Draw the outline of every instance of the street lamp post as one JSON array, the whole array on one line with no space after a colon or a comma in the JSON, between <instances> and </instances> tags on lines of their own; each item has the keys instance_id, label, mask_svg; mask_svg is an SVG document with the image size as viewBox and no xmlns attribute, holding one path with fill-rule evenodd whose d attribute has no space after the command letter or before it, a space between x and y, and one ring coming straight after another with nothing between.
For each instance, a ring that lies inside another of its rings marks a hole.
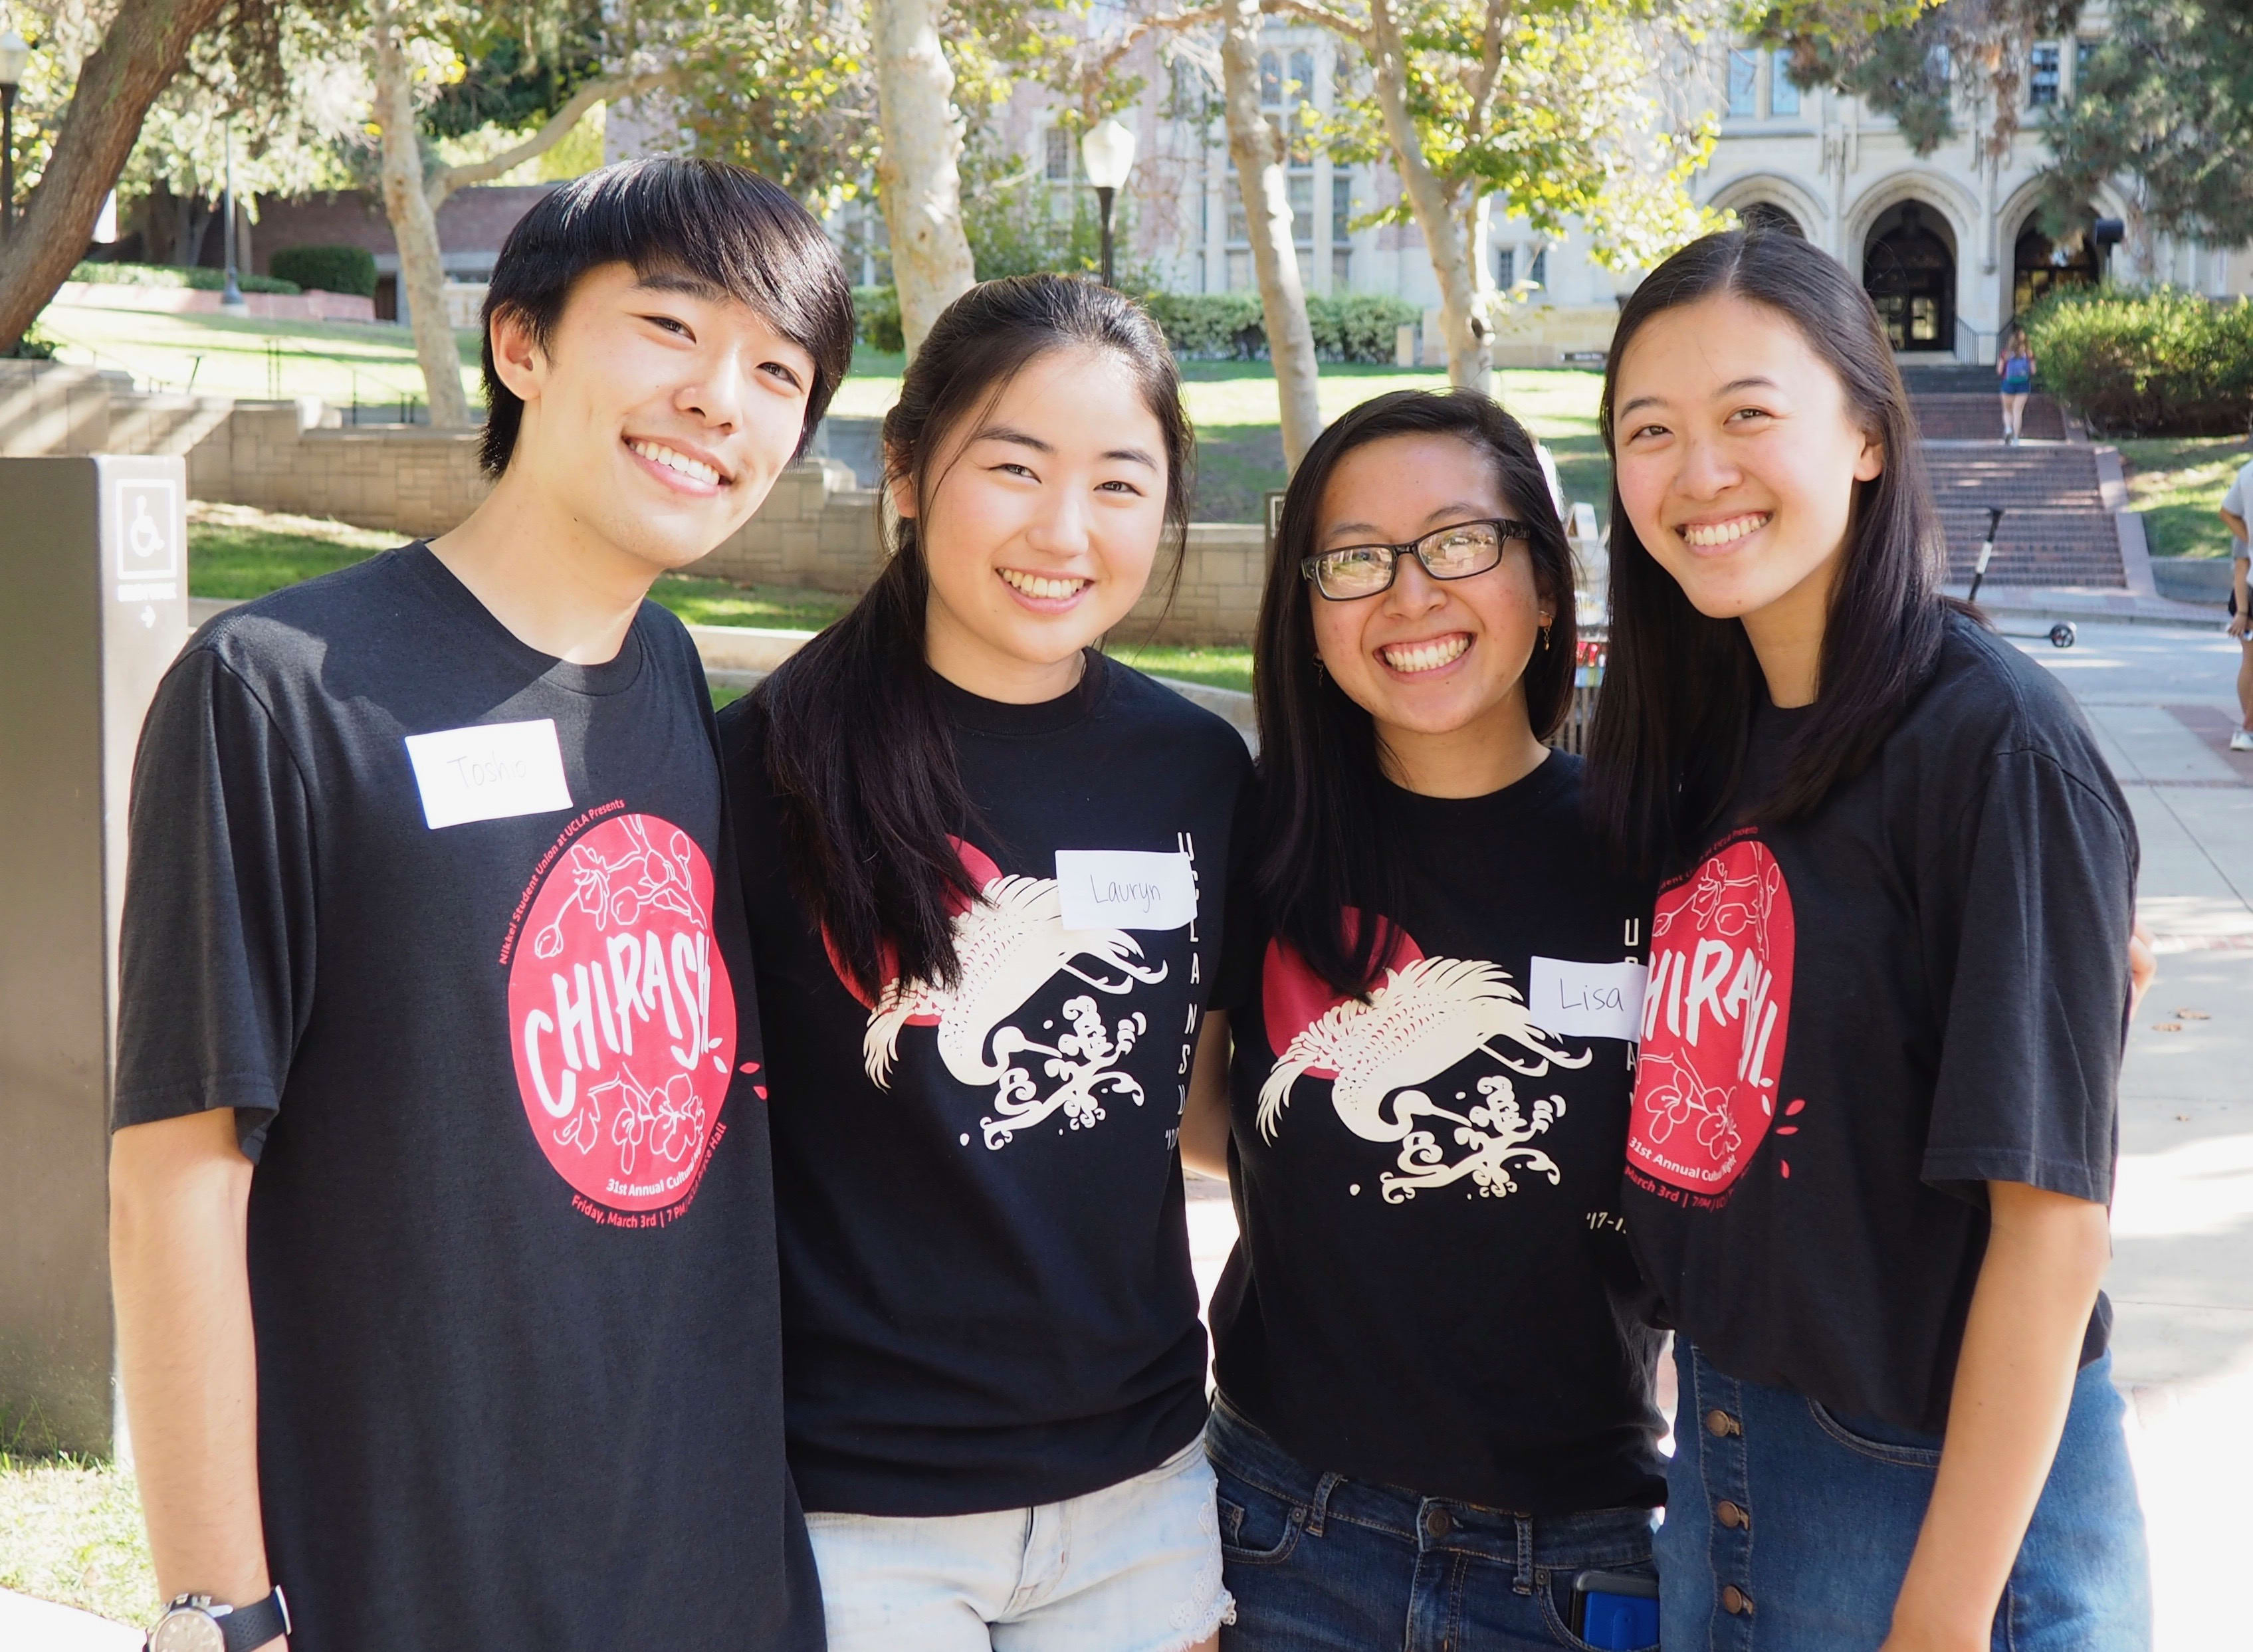
<instances>
[{"instance_id":1,"label":"street lamp post","mask_svg":"<svg viewBox=\"0 0 2253 1652\"><path fill-rule=\"evenodd\" d=\"M1114 284L1113 212L1116 192L1126 184L1134 159L1136 139L1132 130L1113 115L1094 125L1084 135L1081 144L1082 158L1089 180L1097 192L1100 213L1102 278L1106 286Z\"/></svg>"},{"instance_id":2,"label":"street lamp post","mask_svg":"<svg viewBox=\"0 0 2253 1652\"><path fill-rule=\"evenodd\" d=\"M30 47L12 27L0 34L0 244L4 244L12 232L14 179L13 152L13 111L17 90L28 64Z\"/></svg>"},{"instance_id":3,"label":"street lamp post","mask_svg":"<svg viewBox=\"0 0 2253 1652\"><path fill-rule=\"evenodd\" d=\"M225 271L221 304L222 310L231 313L248 313L248 305L238 282L236 265L236 208L234 180L232 128L230 120L224 128L225 162L223 243Z\"/></svg>"}]
</instances>

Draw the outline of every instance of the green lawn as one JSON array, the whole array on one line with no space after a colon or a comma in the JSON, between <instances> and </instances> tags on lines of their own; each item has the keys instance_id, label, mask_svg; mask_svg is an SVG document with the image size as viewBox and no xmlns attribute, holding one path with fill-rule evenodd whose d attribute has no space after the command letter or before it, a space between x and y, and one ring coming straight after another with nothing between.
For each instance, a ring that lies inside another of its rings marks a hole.
<instances>
[{"instance_id":1,"label":"green lawn","mask_svg":"<svg viewBox=\"0 0 2253 1652\"><path fill-rule=\"evenodd\" d=\"M261 512L241 506L197 502L190 506L190 590L194 596L244 600L350 564L400 542L398 534L358 528L333 521ZM743 587L716 580L667 575L652 589L652 596L690 623L795 630L819 630L843 612L852 599L836 594L777 587Z\"/></svg>"},{"instance_id":2,"label":"green lawn","mask_svg":"<svg viewBox=\"0 0 2253 1652\"><path fill-rule=\"evenodd\" d=\"M144 1625L153 1621L161 1605L132 1476L114 1464L67 1457L20 1458L0 1452L0 1588L80 1608L120 1622Z\"/></svg>"},{"instance_id":3,"label":"green lawn","mask_svg":"<svg viewBox=\"0 0 2253 1652\"><path fill-rule=\"evenodd\" d=\"M2252 456L2244 440L2235 437L2126 438L2113 443L2122 453L2131 507L2143 513L2152 552L2156 555L2219 558L2230 554L2230 536L2215 512L2234 474Z\"/></svg>"},{"instance_id":4,"label":"green lawn","mask_svg":"<svg viewBox=\"0 0 2253 1652\"><path fill-rule=\"evenodd\" d=\"M1147 646L1122 642L1111 650L1122 661L1147 673L1248 693L1251 688L1252 652L1249 647L1205 647Z\"/></svg>"}]
</instances>

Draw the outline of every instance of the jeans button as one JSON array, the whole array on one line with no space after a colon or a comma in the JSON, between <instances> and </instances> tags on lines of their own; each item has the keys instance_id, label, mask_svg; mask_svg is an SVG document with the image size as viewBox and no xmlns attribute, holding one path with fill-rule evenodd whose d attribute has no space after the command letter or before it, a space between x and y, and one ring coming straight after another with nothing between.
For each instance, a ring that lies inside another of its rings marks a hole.
<instances>
[{"instance_id":1,"label":"jeans button","mask_svg":"<svg viewBox=\"0 0 2253 1652\"><path fill-rule=\"evenodd\" d=\"M1730 1530L1740 1530L1749 1525L1748 1516L1744 1509L1732 1501L1723 1500L1716 1505L1716 1516L1722 1526Z\"/></svg>"},{"instance_id":2,"label":"jeans button","mask_svg":"<svg viewBox=\"0 0 2253 1652\"><path fill-rule=\"evenodd\" d=\"M1446 1539L1452 1529L1452 1519L1445 1508L1434 1505L1426 1509L1423 1522L1426 1536L1433 1540Z\"/></svg>"},{"instance_id":3,"label":"jeans button","mask_svg":"<svg viewBox=\"0 0 2253 1652\"><path fill-rule=\"evenodd\" d=\"M1707 1432L1715 1438L1723 1438L1734 1434L1741 1434L1741 1425L1725 1411L1716 1408L1705 1413L1704 1423Z\"/></svg>"},{"instance_id":4,"label":"jeans button","mask_svg":"<svg viewBox=\"0 0 2253 1652\"><path fill-rule=\"evenodd\" d=\"M1738 1586L1732 1585L1725 1587L1721 1593L1721 1603L1725 1610L1732 1615L1747 1615L1753 1611L1753 1601Z\"/></svg>"}]
</instances>

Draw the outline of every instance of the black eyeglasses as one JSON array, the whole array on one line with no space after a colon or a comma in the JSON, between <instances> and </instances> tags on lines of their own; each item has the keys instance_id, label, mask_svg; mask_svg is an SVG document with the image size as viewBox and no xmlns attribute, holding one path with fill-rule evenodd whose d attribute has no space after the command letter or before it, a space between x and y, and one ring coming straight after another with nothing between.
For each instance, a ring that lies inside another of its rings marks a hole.
<instances>
[{"instance_id":1,"label":"black eyeglasses","mask_svg":"<svg viewBox=\"0 0 2253 1652\"><path fill-rule=\"evenodd\" d=\"M1432 578L1443 581L1468 578L1497 567L1508 541L1531 540L1532 529L1521 520L1489 519L1461 523L1440 528L1410 543L1349 546L1306 558L1301 561L1301 575L1313 582L1321 596L1334 602L1356 600L1384 593L1394 583L1401 554L1412 554Z\"/></svg>"}]
</instances>

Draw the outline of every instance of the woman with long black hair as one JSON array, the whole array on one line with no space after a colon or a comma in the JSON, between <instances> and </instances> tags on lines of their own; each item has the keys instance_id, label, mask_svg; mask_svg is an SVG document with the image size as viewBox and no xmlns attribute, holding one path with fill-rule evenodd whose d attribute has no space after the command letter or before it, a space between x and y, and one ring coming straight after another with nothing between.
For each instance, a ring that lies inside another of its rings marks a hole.
<instances>
[{"instance_id":1,"label":"woman with long black hair","mask_svg":"<svg viewBox=\"0 0 2253 1652\"><path fill-rule=\"evenodd\" d=\"M789 1453L820 1571L830 1647L858 1652L1179 1652L1206 1644L1225 1614L1210 1470L1202 1453L1204 1358L1175 1142L1193 1060L1226 1046L1224 1020L1204 1015L1218 978L1234 821L1250 777L1247 752L1227 724L1093 650L1148 585L1162 542L1185 529L1192 447L1171 352L1140 306L1095 282L1039 275L977 286L941 315L910 365L882 433L894 548L872 590L721 721L756 956L771 1102Z\"/></svg>"},{"instance_id":2,"label":"woman with long black hair","mask_svg":"<svg viewBox=\"0 0 2253 1652\"><path fill-rule=\"evenodd\" d=\"M1291 480L1261 606L1255 680L1263 765L1255 881L1270 942L1230 1015L1236 1047L1229 1079L1196 1087L1182 1142L1192 1164L1231 1177L1242 1237L1212 1302L1218 1395L1206 1440L1218 1478L1223 1546L1238 1615L1225 1643L1244 1652L1580 1647L1589 1598L1622 1618L1596 1644L1647 1647L1652 1515L1664 1493L1653 1380L1660 1337L1643 1327L1617 1208L1650 886L1614 874L1581 812L1580 760L1544 745L1568 705L1575 669L1574 593L1569 548L1531 437L1486 397L1405 391L1363 403L1320 435Z\"/></svg>"},{"instance_id":3,"label":"woman with long black hair","mask_svg":"<svg viewBox=\"0 0 2253 1652\"><path fill-rule=\"evenodd\" d=\"M1844 268L1800 239L1752 230L1704 238L1647 276L1620 316L1601 405L1613 458L1612 653L1593 736L1591 793L1598 818L1627 858L1665 879L1654 917L1625 1195L1628 1237L1675 1333L1682 1417L1659 1549L1666 1646L1814 1652L2011 1648L2129 1652L2149 1645L2143 1531L2110 1371L2103 1296L2138 847L2131 816L2079 713L2051 677L1939 593L1944 550L1902 385L1872 304Z\"/></svg>"}]
</instances>

